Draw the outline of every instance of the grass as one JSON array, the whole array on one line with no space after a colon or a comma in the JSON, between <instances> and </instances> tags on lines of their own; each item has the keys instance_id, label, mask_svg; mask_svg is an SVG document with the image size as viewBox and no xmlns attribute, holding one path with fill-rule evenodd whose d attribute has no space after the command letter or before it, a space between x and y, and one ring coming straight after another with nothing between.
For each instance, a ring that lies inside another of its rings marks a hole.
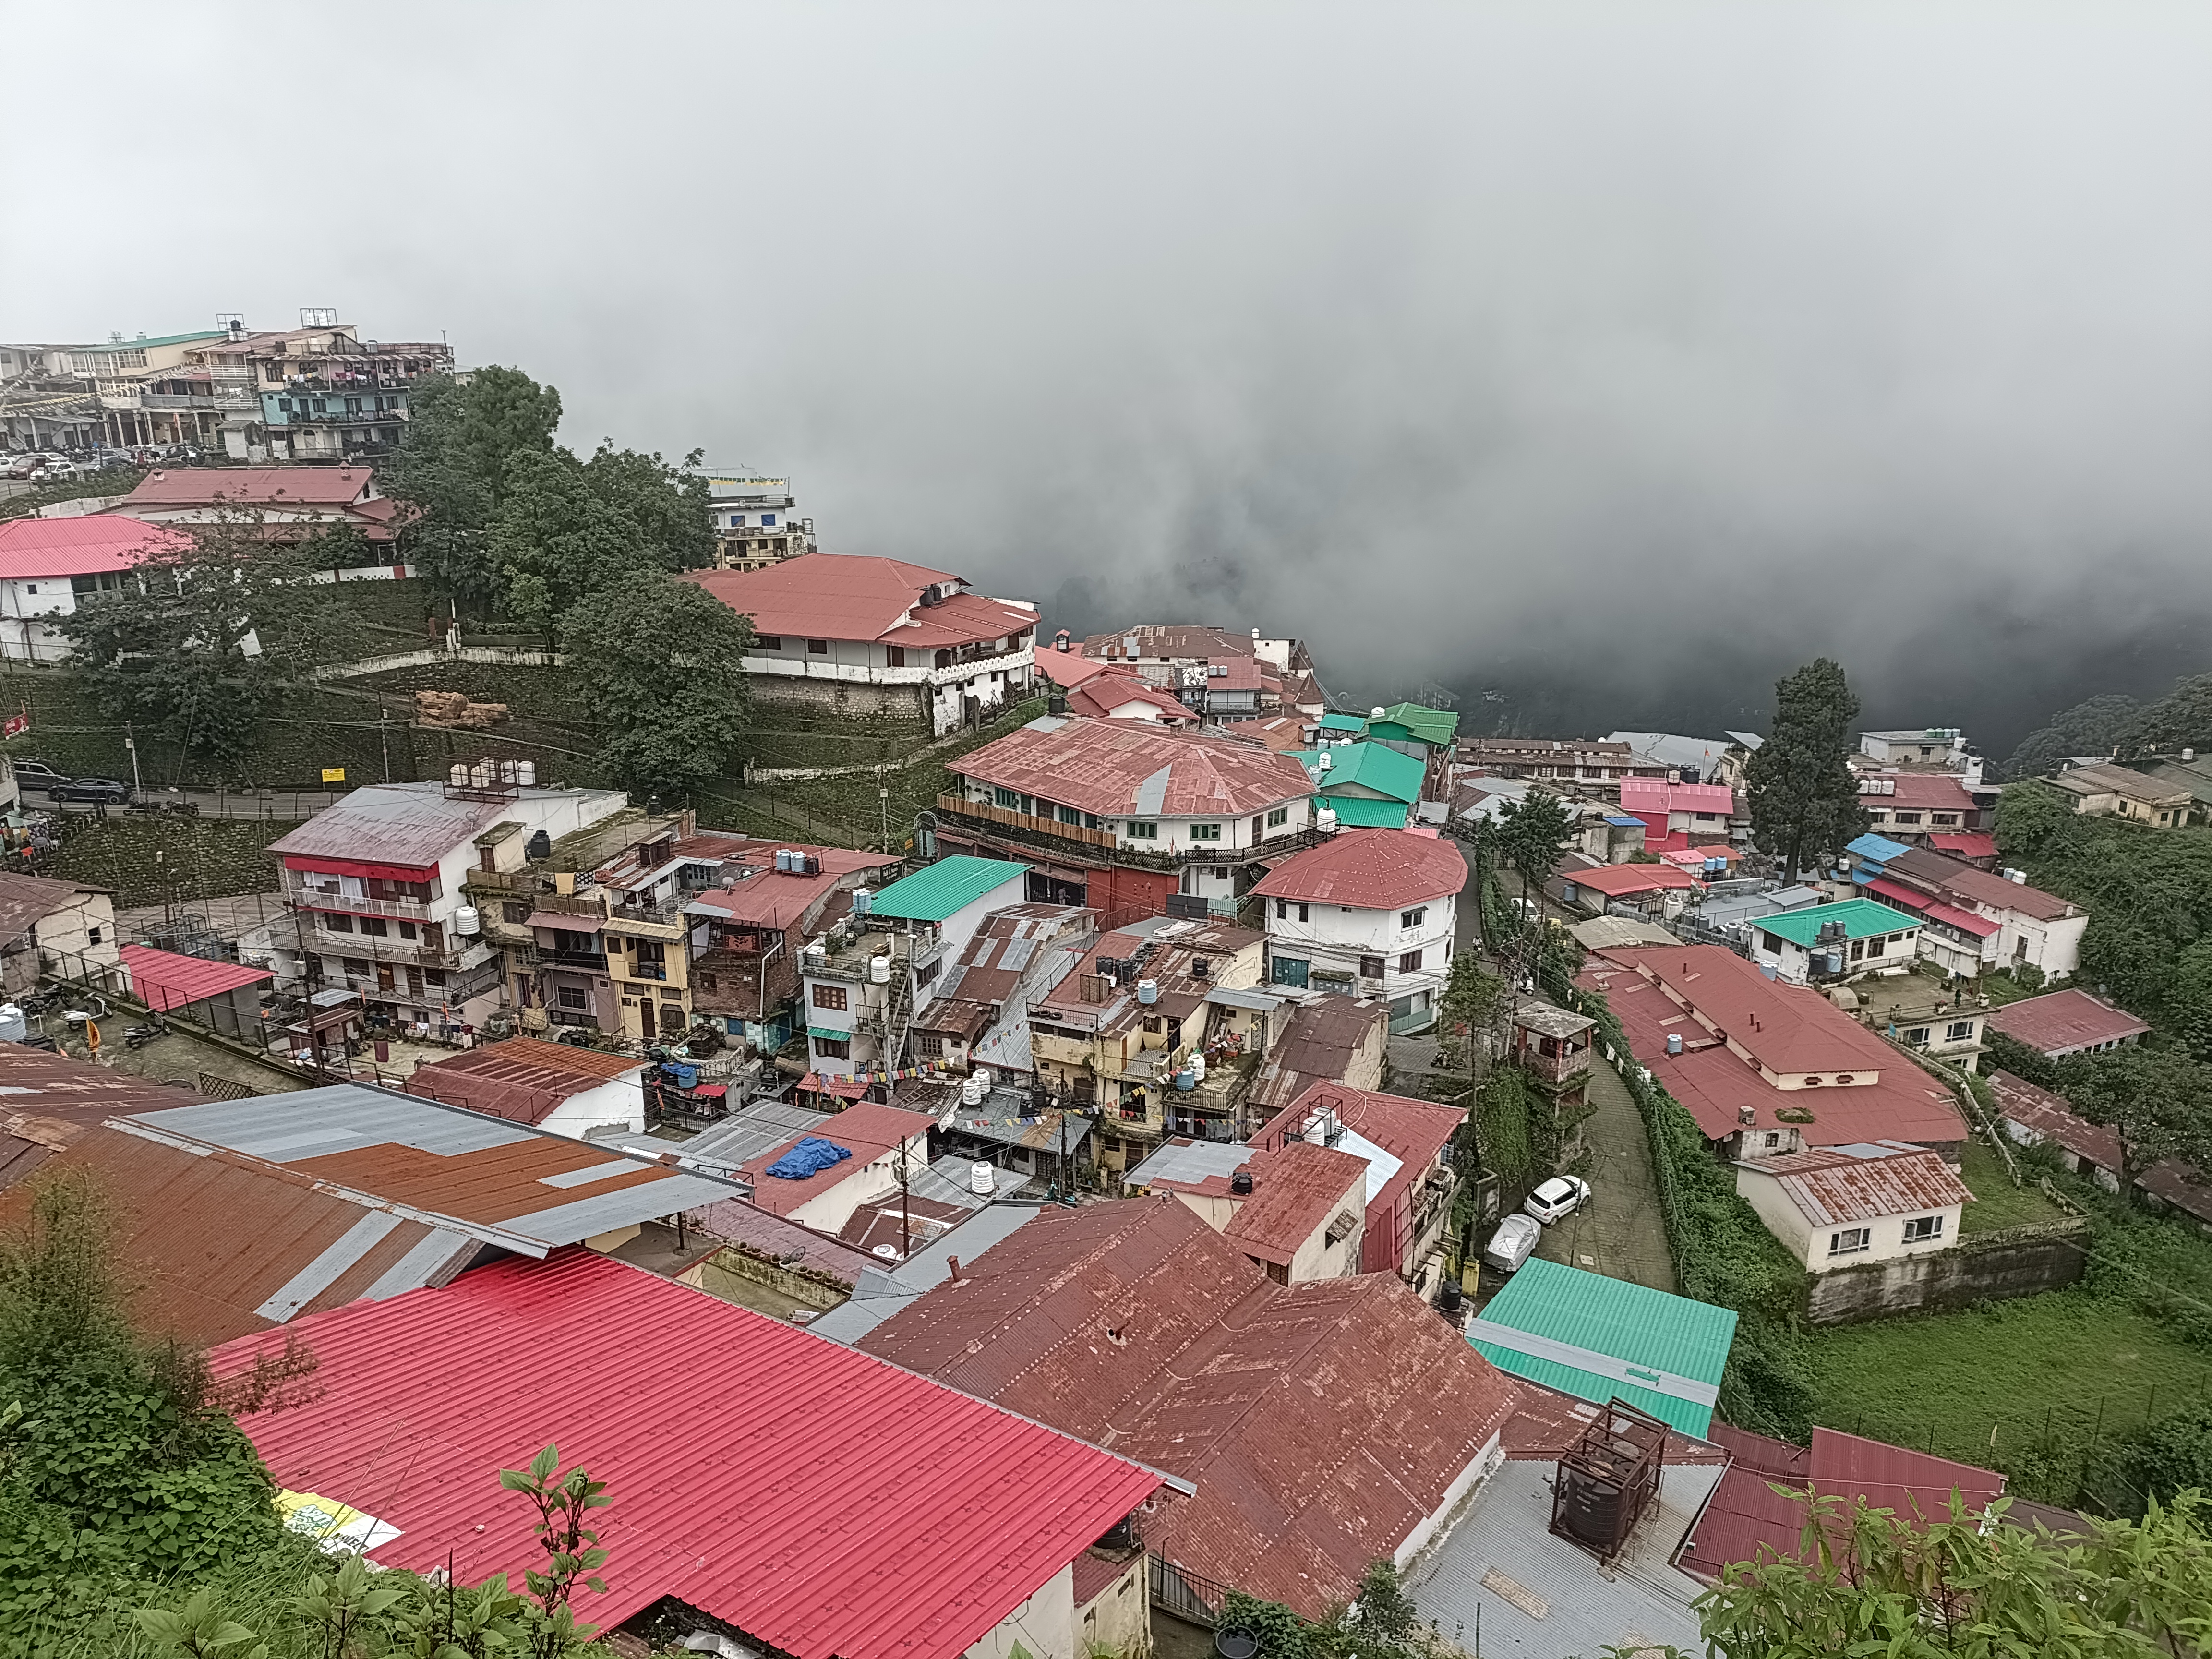
<instances>
[{"instance_id":1,"label":"grass","mask_svg":"<svg viewBox=\"0 0 2212 1659\"><path fill-rule=\"evenodd\" d=\"M1814 1419L1823 1425L1980 1464L2015 1469L2030 1448L2056 1440L2086 1449L2093 1440L2105 1443L2212 1391L2212 1353L2186 1344L2157 1319L2078 1287L1953 1314L1892 1320L1812 1334L1808 1343L1815 1376Z\"/></svg>"},{"instance_id":2,"label":"grass","mask_svg":"<svg viewBox=\"0 0 2212 1659\"><path fill-rule=\"evenodd\" d=\"M1974 988L1986 998L1992 1011L2011 1003L2043 994L2049 987L2030 991L2006 974L1984 974L1976 980Z\"/></svg>"},{"instance_id":3,"label":"grass","mask_svg":"<svg viewBox=\"0 0 2212 1659\"><path fill-rule=\"evenodd\" d=\"M2045 1196L2035 1182L2036 1171L2023 1169L2026 1184L2015 1188L2000 1154L1979 1140L1968 1141L1962 1153L1960 1177L1976 1200L1965 1207L1960 1225L1962 1235L1972 1236L2018 1225L2059 1222L2068 1218L2068 1213Z\"/></svg>"}]
</instances>

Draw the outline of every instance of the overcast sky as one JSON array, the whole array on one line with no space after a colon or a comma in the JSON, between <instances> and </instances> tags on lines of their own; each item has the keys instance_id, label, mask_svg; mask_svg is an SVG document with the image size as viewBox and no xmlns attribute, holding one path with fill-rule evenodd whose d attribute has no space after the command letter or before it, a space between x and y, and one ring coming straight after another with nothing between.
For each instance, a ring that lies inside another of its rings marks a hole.
<instances>
[{"instance_id":1,"label":"overcast sky","mask_svg":"<svg viewBox=\"0 0 2212 1659\"><path fill-rule=\"evenodd\" d=\"M1755 721L1777 671L1818 651L1842 656L1876 720L1963 722L1998 750L2060 702L2212 667L2212 10L2191 7L1231 5L502 5L193 6L9 9L8 166L0 168L0 336L39 340L183 331L233 309L268 327L325 304L379 339L449 336L465 364L515 363L561 389L570 443L617 442L788 472L828 547L939 564L1085 630L1139 620L1207 620L1308 637L1330 683L1364 698L1437 681L1462 694L1475 721L1539 731Z\"/></svg>"}]
</instances>

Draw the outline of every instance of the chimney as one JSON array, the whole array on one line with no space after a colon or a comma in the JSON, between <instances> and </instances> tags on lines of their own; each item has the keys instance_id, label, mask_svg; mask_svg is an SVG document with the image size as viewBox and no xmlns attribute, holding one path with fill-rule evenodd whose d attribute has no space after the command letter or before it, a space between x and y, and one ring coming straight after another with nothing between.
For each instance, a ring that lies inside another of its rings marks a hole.
<instances>
[{"instance_id":1,"label":"chimney","mask_svg":"<svg viewBox=\"0 0 2212 1659\"><path fill-rule=\"evenodd\" d=\"M957 1256L950 1256L948 1260L950 1282L960 1282L960 1265Z\"/></svg>"}]
</instances>

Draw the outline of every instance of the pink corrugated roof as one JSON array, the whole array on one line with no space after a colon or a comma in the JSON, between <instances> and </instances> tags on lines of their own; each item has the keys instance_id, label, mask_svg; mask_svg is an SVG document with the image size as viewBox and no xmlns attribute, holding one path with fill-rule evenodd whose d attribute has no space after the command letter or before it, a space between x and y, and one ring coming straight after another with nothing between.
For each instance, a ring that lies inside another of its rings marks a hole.
<instances>
[{"instance_id":1,"label":"pink corrugated roof","mask_svg":"<svg viewBox=\"0 0 2212 1659\"><path fill-rule=\"evenodd\" d=\"M147 553L190 544L184 533L113 513L55 520L26 518L0 523L0 579L33 579L109 573L131 569Z\"/></svg>"},{"instance_id":2,"label":"pink corrugated roof","mask_svg":"<svg viewBox=\"0 0 2212 1659\"><path fill-rule=\"evenodd\" d=\"M1700 884L1684 870L1667 863L1602 866L1583 869L1563 870L1559 873L1561 880L1591 889L1612 897L1620 897L1657 890L1690 890Z\"/></svg>"},{"instance_id":3,"label":"pink corrugated roof","mask_svg":"<svg viewBox=\"0 0 2212 1659\"><path fill-rule=\"evenodd\" d=\"M1281 862L1252 890L1262 896L1328 902L1370 909L1390 909L1447 898L1460 892L1468 881L1468 867L1455 844L1399 830L1350 830Z\"/></svg>"},{"instance_id":4,"label":"pink corrugated roof","mask_svg":"<svg viewBox=\"0 0 2212 1659\"><path fill-rule=\"evenodd\" d=\"M1936 834L1929 838L1932 845L1942 851L1965 859L1994 857L1998 850L1993 836L1981 833Z\"/></svg>"},{"instance_id":5,"label":"pink corrugated roof","mask_svg":"<svg viewBox=\"0 0 2212 1659\"><path fill-rule=\"evenodd\" d=\"M246 986L273 979L270 970L177 954L140 945L126 945L120 947L120 957L137 999L156 1012L167 1012Z\"/></svg>"},{"instance_id":6,"label":"pink corrugated roof","mask_svg":"<svg viewBox=\"0 0 2212 1659\"><path fill-rule=\"evenodd\" d=\"M920 601L925 588L960 580L956 575L888 558L812 553L753 571L696 571L684 575L753 621L757 633L768 635L867 641L927 649L983 641L1035 629L1037 615L972 593L955 594L939 605L924 607Z\"/></svg>"},{"instance_id":7,"label":"pink corrugated roof","mask_svg":"<svg viewBox=\"0 0 2212 1659\"><path fill-rule=\"evenodd\" d=\"M605 1628L672 1596L797 1659L957 1659L1158 1486L1158 1477L1115 1455L833 1342L589 1251L573 1248L540 1261L510 1259L464 1275L447 1287L353 1305L293 1324L319 1360L313 1402L240 1419L279 1486L348 1504L401 1529L369 1559L424 1572L452 1564L465 1583L540 1562L528 1504L497 1487L497 1470L520 1468L547 1443L606 1484L613 1504L598 1513L609 1589L576 1594L578 1617ZM219 1377L238 1374L271 1344L246 1337L210 1356Z\"/></svg>"},{"instance_id":8,"label":"pink corrugated roof","mask_svg":"<svg viewBox=\"0 0 2212 1659\"><path fill-rule=\"evenodd\" d=\"M2094 1123L2075 1114L2067 1100L2001 1069L1990 1073L1989 1085L2000 1116L2090 1161L2096 1167L2118 1174L2124 1162L2120 1135L2110 1127Z\"/></svg>"},{"instance_id":9,"label":"pink corrugated roof","mask_svg":"<svg viewBox=\"0 0 2212 1659\"><path fill-rule=\"evenodd\" d=\"M2071 988L2015 1002L1990 1012L1987 1026L2053 1057L2145 1035L2150 1029L2147 1023L2081 990Z\"/></svg>"},{"instance_id":10,"label":"pink corrugated roof","mask_svg":"<svg viewBox=\"0 0 2212 1659\"><path fill-rule=\"evenodd\" d=\"M1923 912L1929 921L1944 923L1978 939L1984 939L2002 933L2002 923L1989 921L1950 906L1938 903L1926 903Z\"/></svg>"},{"instance_id":11,"label":"pink corrugated roof","mask_svg":"<svg viewBox=\"0 0 2212 1659\"><path fill-rule=\"evenodd\" d=\"M1875 878L1868 884L1871 893L1917 911L1928 910L1931 902L1929 896L1883 877Z\"/></svg>"},{"instance_id":12,"label":"pink corrugated roof","mask_svg":"<svg viewBox=\"0 0 2212 1659\"><path fill-rule=\"evenodd\" d=\"M1139 788L1164 770L1169 773L1157 805L1144 816L1175 817L1248 816L1312 794L1313 784L1303 766L1287 756L1225 738L1169 729L1153 722L1072 719L1056 725L1031 725L946 763L957 775L1107 817L1134 813Z\"/></svg>"},{"instance_id":13,"label":"pink corrugated roof","mask_svg":"<svg viewBox=\"0 0 2212 1659\"><path fill-rule=\"evenodd\" d=\"M1664 811L1732 813L1734 810L1733 791L1723 785L1671 783L1663 780L1628 778L1620 781L1622 810L1632 814L1644 811Z\"/></svg>"},{"instance_id":14,"label":"pink corrugated roof","mask_svg":"<svg viewBox=\"0 0 2212 1659\"><path fill-rule=\"evenodd\" d=\"M355 501L372 487L374 474L368 467L306 465L283 468L159 469L149 474L125 499L125 507L210 505L218 500L248 506L344 506Z\"/></svg>"}]
</instances>

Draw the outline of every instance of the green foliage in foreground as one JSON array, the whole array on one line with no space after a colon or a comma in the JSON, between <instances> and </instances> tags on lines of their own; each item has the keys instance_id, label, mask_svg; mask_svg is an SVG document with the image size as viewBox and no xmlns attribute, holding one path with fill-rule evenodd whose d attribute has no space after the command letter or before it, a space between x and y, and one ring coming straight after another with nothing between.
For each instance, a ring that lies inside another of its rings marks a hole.
<instances>
[{"instance_id":1,"label":"green foliage in foreground","mask_svg":"<svg viewBox=\"0 0 2212 1659\"><path fill-rule=\"evenodd\" d=\"M1395 1566L1388 1559L1377 1559L1364 1571L1352 1601L1337 1607L1319 1622L1306 1620L1289 1607L1233 1590L1227 1595L1218 1622L1220 1629L1249 1631L1258 1641L1258 1659L1419 1659L1451 1650L1423 1625Z\"/></svg>"},{"instance_id":2,"label":"green foliage in foreground","mask_svg":"<svg viewBox=\"0 0 2212 1659\"><path fill-rule=\"evenodd\" d=\"M2212 1545L2201 1494L2191 1492L2137 1522L2088 1522L2087 1536L2060 1542L2010 1524L1985 1528L1980 1516L1957 1510L1922 1525L1887 1510L1821 1498L1801 1536L1798 1559L1741 1565L1698 1603L1705 1638L1726 1659L1827 1659L1828 1656L1881 1656L1883 1659L2140 1659L2202 1652L2212 1639Z\"/></svg>"}]
</instances>

